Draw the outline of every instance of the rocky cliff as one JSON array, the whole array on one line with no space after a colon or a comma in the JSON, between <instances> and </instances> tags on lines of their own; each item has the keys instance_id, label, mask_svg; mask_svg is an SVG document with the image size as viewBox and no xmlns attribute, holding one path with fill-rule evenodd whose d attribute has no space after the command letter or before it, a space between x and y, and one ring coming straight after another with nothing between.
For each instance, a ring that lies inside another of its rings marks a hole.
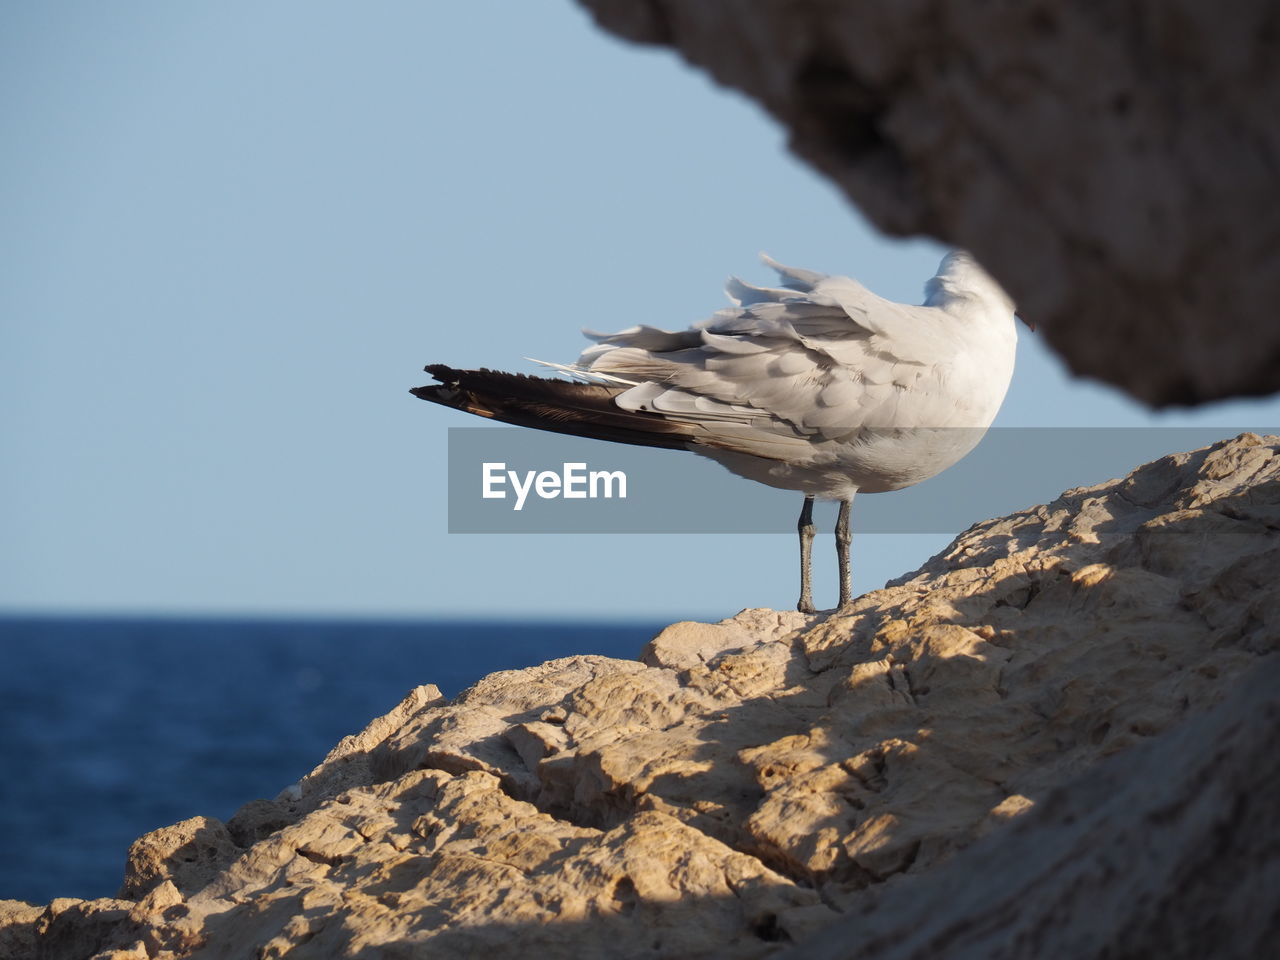
<instances>
[{"instance_id":1,"label":"rocky cliff","mask_svg":"<svg viewBox=\"0 0 1280 960\"><path fill-rule=\"evenodd\" d=\"M307 777L275 798L250 802L227 824L201 817L144 836L133 845L119 899L0 905L0 955L7 958L484 957L864 957L1259 957L1280 932L1280 832L1272 812L1280 781L1280 674L1274 654L1280 634L1280 438L1243 437L1160 460L1116 481L1069 491L1052 503L974 526L918 571L866 596L844 617L751 609L719 624L677 623L652 640L638 663L583 655L488 677L450 703L428 685L338 747Z\"/></svg>"},{"instance_id":2,"label":"rocky cliff","mask_svg":"<svg viewBox=\"0 0 1280 960\"><path fill-rule=\"evenodd\" d=\"M833 181L881 230L898 235L926 234L976 253L1076 372L1106 380L1153 404L1184 403L1280 390L1280 327L1273 318L1280 296L1280 246L1275 242L1280 172L1280 7L1269 0L1131 0L1078 4L1039 0L905 0L835 3L824 0L754 3L737 0L580 0L605 28L631 40L667 45L720 81L754 98L786 127L794 151Z\"/></svg>"}]
</instances>

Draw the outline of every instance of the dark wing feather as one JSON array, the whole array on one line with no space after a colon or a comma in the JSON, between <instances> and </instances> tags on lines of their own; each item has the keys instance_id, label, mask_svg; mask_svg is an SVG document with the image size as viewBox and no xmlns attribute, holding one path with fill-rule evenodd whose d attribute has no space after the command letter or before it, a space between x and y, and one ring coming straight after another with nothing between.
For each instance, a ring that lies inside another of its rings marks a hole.
<instances>
[{"instance_id":1,"label":"dark wing feather","mask_svg":"<svg viewBox=\"0 0 1280 960\"><path fill-rule=\"evenodd\" d=\"M627 387L604 386L483 369L459 370L440 364L431 364L424 369L440 383L414 388L410 392L421 399L511 424L554 432L637 445L687 450L694 431L692 425L670 420L655 414L622 410L614 404L614 398Z\"/></svg>"}]
</instances>

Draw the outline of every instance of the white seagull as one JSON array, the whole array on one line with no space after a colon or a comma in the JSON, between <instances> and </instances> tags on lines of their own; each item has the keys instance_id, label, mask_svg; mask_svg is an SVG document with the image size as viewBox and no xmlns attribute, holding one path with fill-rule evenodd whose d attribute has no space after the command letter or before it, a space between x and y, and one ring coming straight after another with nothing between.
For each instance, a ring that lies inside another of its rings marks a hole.
<instances>
[{"instance_id":1,"label":"white seagull","mask_svg":"<svg viewBox=\"0 0 1280 960\"><path fill-rule=\"evenodd\" d=\"M715 460L742 477L805 494L799 522L802 612L815 613L810 585L813 499L840 500L836 533L842 611L852 603L849 558L851 504L855 494L897 490L930 478L956 463L977 445L998 412L1013 373L1016 342L1014 304L997 283L967 252L949 252L925 287L924 305L904 305L881 298L853 279L788 267L762 257L782 278L779 288L758 287L731 277L726 291L735 305L686 330L671 332L645 325L610 334L586 333L594 342L573 365L546 364L576 379L551 379L487 370L459 370L435 363L425 368L439 383L411 390L419 398L516 425L625 443L689 450Z\"/></svg>"}]
</instances>

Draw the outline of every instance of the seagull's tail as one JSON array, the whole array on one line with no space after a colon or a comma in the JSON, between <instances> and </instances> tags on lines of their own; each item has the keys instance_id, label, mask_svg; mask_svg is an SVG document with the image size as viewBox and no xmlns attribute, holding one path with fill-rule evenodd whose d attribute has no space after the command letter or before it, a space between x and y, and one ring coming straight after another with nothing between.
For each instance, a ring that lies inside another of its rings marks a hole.
<instances>
[{"instance_id":1,"label":"seagull's tail","mask_svg":"<svg viewBox=\"0 0 1280 960\"><path fill-rule=\"evenodd\" d=\"M488 370L458 370L438 363L424 368L440 383L414 388L410 392L421 399L515 425L568 434L631 444L688 450L692 434L691 425L667 420L656 414L624 411L612 402L627 386L597 385Z\"/></svg>"}]
</instances>

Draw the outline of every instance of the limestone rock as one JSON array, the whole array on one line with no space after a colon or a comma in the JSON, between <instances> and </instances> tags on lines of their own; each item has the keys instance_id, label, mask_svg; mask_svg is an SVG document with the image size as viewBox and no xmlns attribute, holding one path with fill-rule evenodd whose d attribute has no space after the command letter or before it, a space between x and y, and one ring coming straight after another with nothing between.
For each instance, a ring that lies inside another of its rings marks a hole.
<instances>
[{"instance_id":1,"label":"limestone rock","mask_svg":"<svg viewBox=\"0 0 1280 960\"><path fill-rule=\"evenodd\" d=\"M36 940L34 956L44 960L77 960L112 951L114 942L118 941L131 928L130 917L134 905L131 901L114 899L83 900L59 898L52 901L42 912L35 926ZM25 960L21 953L14 955L14 960Z\"/></svg>"},{"instance_id":2,"label":"limestone rock","mask_svg":"<svg viewBox=\"0 0 1280 960\"><path fill-rule=\"evenodd\" d=\"M233 842L240 847L248 847L295 821L294 811L285 806L274 801L259 798L247 803L240 808L226 824L228 832Z\"/></svg>"},{"instance_id":3,"label":"limestone rock","mask_svg":"<svg viewBox=\"0 0 1280 960\"><path fill-rule=\"evenodd\" d=\"M489 676L451 702L418 691L276 800L246 807L230 832L214 821L189 821L139 840L125 886L139 901L55 901L35 921L26 905L0 910L0 937L58 956L177 957L664 957L863 956L869 958L1067 956L1256 957L1277 934L1274 741L1280 724L1280 587L1280 439L1246 435L1197 451L1165 457L1122 479L1066 492L1052 503L975 525L924 566L834 617L752 609L720 624L677 624L653 639L638 662L583 655ZM196 861L176 856L204 836Z\"/></svg>"},{"instance_id":4,"label":"limestone rock","mask_svg":"<svg viewBox=\"0 0 1280 960\"><path fill-rule=\"evenodd\" d=\"M21 901L7 900L0 900L0 957L12 957L17 958L34 956L36 947L37 924L45 909Z\"/></svg>"},{"instance_id":5,"label":"limestone rock","mask_svg":"<svg viewBox=\"0 0 1280 960\"><path fill-rule=\"evenodd\" d=\"M215 818L198 816L168 827L148 833L133 843L129 850L124 883L120 892L121 898L140 899L154 888L167 881L183 892L189 893L199 889L226 866L240 852L223 823Z\"/></svg>"},{"instance_id":6,"label":"limestone rock","mask_svg":"<svg viewBox=\"0 0 1280 960\"><path fill-rule=\"evenodd\" d=\"M628 39L671 46L720 82L751 95L789 130L792 148L836 184L881 230L898 235L928 234L976 253L1076 372L1105 380L1158 405L1280 390L1280 327L1273 320L1280 299L1280 247L1275 243L1280 157L1280 12L1269 0L1233 0L1224 6L1187 0L1116 0L1101 6L1051 0L832 2L745 3L740 0L581 0L603 27Z\"/></svg>"},{"instance_id":7,"label":"limestone rock","mask_svg":"<svg viewBox=\"0 0 1280 960\"><path fill-rule=\"evenodd\" d=\"M1256 675L1236 684L1227 703L1125 753L1103 760L1085 776L1052 795L1003 834L975 846L918 883L894 885L794 953L794 960L933 960L1011 960L1024 957L1145 957L1250 960L1270 954L1280 934L1280 861L1275 824L1275 798L1280 795L1280 660L1271 656L1261 663Z\"/></svg>"},{"instance_id":8,"label":"limestone rock","mask_svg":"<svg viewBox=\"0 0 1280 960\"><path fill-rule=\"evenodd\" d=\"M791 633L802 628L808 621L805 615L792 611L762 610L745 610L735 618L715 624L681 622L668 627L650 642L641 653L641 661L649 666L671 668L679 671L702 667L722 654L732 651L739 652L758 645L761 634Z\"/></svg>"},{"instance_id":9,"label":"limestone rock","mask_svg":"<svg viewBox=\"0 0 1280 960\"><path fill-rule=\"evenodd\" d=\"M428 684L413 688L395 709L384 716L374 720L360 733L346 737L327 755L324 761L298 783L286 789L269 808L260 806L237 812L256 824L264 814L268 820L292 819L315 808L317 804L336 795L348 786L368 783L371 777L370 765L374 751L389 736L396 732L416 714L443 703L444 699L436 685Z\"/></svg>"}]
</instances>

